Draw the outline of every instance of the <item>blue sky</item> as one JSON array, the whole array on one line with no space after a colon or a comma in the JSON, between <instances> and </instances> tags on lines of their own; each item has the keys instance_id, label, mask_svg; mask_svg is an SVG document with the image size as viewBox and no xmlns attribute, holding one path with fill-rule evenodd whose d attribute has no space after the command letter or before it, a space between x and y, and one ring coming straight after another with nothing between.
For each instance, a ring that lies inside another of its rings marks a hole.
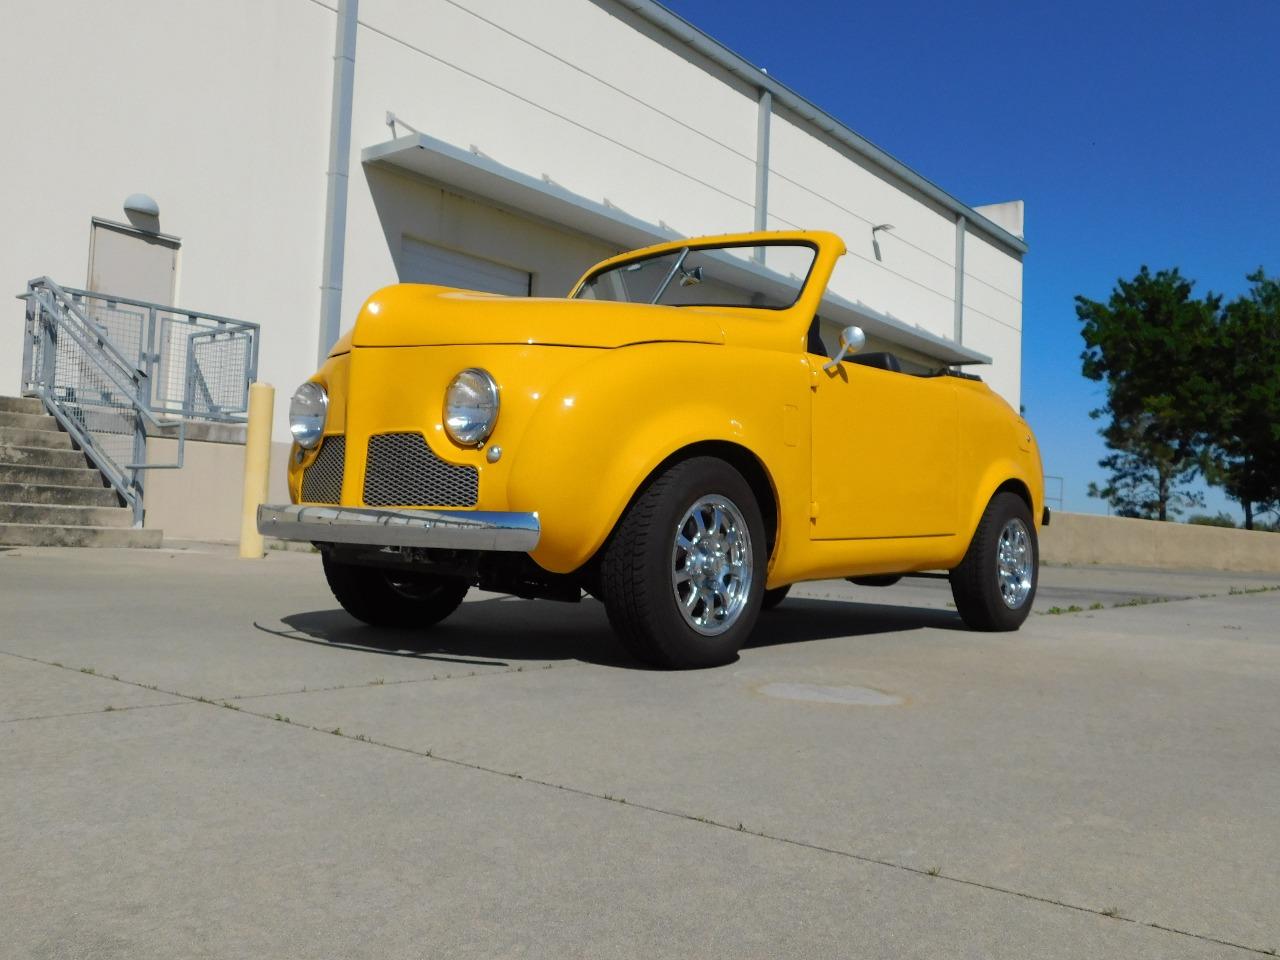
<instances>
[{"instance_id":1,"label":"blue sky","mask_svg":"<svg viewBox=\"0 0 1280 960\"><path fill-rule=\"evenodd\" d=\"M799 2L781 6L776 0L662 0L672 9L968 204L1021 199L1026 202L1028 253L1025 261L1023 400L1044 452L1046 473L1064 476L1067 510L1105 512L1105 505L1086 496L1087 482L1104 478L1096 463L1105 451L1088 411L1101 403L1101 387L1080 376L1081 338L1072 300L1077 293L1104 300L1118 276L1131 277L1144 262L1154 269L1179 266L1198 288L1236 296L1247 287L1243 276L1260 265L1280 274L1280 2L1269 0L1033 3L984 0L960 4L898 0L893 3ZM1209 491L1208 509L1238 511L1216 491Z\"/></svg>"}]
</instances>

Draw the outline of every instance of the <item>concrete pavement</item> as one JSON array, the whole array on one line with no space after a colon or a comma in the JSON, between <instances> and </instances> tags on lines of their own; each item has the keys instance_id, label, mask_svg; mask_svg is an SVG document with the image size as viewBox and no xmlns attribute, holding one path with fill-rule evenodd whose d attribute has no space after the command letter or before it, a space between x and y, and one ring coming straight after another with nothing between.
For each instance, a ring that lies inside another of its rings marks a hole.
<instances>
[{"instance_id":1,"label":"concrete pavement","mask_svg":"<svg viewBox=\"0 0 1280 960\"><path fill-rule=\"evenodd\" d=\"M613 642L599 604L564 605L479 595L432 633L376 635L335 608L314 555L274 552L258 563L201 548L156 551L71 551L25 548L0 553L0 891L0 956L949 957L1247 957L1279 948L1280 634L1277 577L1046 568L1038 610L1084 608L1083 612L1035 615L1017 635L978 635L961 630L944 583L916 580L879 590L838 583L807 584L766 619L736 665L677 675L636 669Z\"/></svg>"}]
</instances>

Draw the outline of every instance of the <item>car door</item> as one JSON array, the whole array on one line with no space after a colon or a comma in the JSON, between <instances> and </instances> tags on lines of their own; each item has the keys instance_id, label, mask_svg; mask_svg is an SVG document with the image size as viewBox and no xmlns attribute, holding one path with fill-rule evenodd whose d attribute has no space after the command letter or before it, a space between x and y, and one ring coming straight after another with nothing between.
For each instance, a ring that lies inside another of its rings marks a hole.
<instances>
[{"instance_id":1,"label":"car door","mask_svg":"<svg viewBox=\"0 0 1280 960\"><path fill-rule=\"evenodd\" d=\"M813 370L812 413L811 540L917 537L953 534L957 529L958 412L955 386L947 376L923 378L848 362L829 374L818 357L809 357Z\"/></svg>"}]
</instances>

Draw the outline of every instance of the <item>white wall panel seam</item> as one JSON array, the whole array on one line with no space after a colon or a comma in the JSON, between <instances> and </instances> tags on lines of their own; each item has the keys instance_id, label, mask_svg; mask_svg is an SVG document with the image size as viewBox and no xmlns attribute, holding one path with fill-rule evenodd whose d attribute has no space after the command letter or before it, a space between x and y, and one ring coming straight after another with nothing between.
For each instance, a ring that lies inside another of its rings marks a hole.
<instances>
[{"instance_id":1,"label":"white wall panel seam","mask_svg":"<svg viewBox=\"0 0 1280 960\"><path fill-rule=\"evenodd\" d=\"M966 269L965 274L967 280L972 280L1005 297L1015 303L1021 306L1023 302L1021 298L1016 296L967 270Z\"/></svg>"},{"instance_id":2,"label":"white wall panel seam","mask_svg":"<svg viewBox=\"0 0 1280 960\"><path fill-rule=\"evenodd\" d=\"M846 213L869 226L875 226L874 221L861 214L844 206L837 201L780 172L775 168L771 168L770 173L787 182L817 199L827 203ZM940 256L912 242L899 233L895 232L893 238L948 267L954 269L954 263L950 260ZM904 192L904 196L914 201L915 198ZM781 217L777 217L781 222L788 222ZM894 186L887 181L883 181L890 186Z\"/></svg>"},{"instance_id":3,"label":"white wall panel seam","mask_svg":"<svg viewBox=\"0 0 1280 960\"><path fill-rule=\"evenodd\" d=\"M1021 334L1021 329L1012 325L1006 321L1002 320L976 308L965 302L964 309L966 313L972 313L990 320L1014 332Z\"/></svg>"},{"instance_id":4,"label":"white wall panel seam","mask_svg":"<svg viewBox=\"0 0 1280 960\"><path fill-rule=\"evenodd\" d=\"M438 0L446 3L586 77L698 136L710 143L720 147L733 154L754 163L756 158L712 136L705 131L666 112L613 83L482 15L453 0Z\"/></svg>"},{"instance_id":5,"label":"white wall panel seam","mask_svg":"<svg viewBox=\"0 0 1280 960\"><path fill-rule=\"evenodd\" d=\"M720 187L694 176L686 171L602 133L586 124L580 122L430 52L360 20L360 26L381 37L402 46L531 106L670 171L748 208L754 208L754 198L746 199L736 196ZM754 166L755 161L752 157L749 162Z\"/></svg>"}]
</instances>

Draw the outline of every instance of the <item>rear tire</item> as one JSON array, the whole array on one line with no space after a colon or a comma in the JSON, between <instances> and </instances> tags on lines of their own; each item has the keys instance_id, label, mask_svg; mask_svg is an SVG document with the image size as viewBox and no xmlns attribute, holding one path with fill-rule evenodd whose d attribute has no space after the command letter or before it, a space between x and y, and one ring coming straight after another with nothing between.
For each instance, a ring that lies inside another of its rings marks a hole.
<instances>
[{"instance_id":1,"label":"rear tire","mask_svg":"<svg viewBox=\"0 0 1280 960\"><path fill-rule=\"evenodd\" d=\"M383 628L424 628L436 624L454 612L463 601L470 583L460 578L418 573L400 573L378 568L333 562L326 554L323 558L324 573L335 598L350 615L371 626Z\"/></svg>"},{"instance_id":2,"label":"rear tire","mask_svg":"<svg viewBox=\"0 0 1280 960\"><path fill-rule=\"evenodd\" d=\"M960 565L950 571L949 577L956 606L966 625L980 631L1016 631L1027 618L1032 607L1038 583L1038 541L1030 510L1021 497L1009 492L1002 492L993 497L986 508L966 554Z\"/></svg>"},{"instance_id":3,"label":"rear tire","mask_svg":"<svg viewBox=\"0 0 1280 960\"><path fill-rule=\"evenodd\" d=\"M755 625L763 593L767 552L763 520L750 486L732 466L717 458L699 457L676 464L653 480L630 505L604 550L600 572L610 624L630 653L642 662L662 668L683 669L715 666L732 662Z\"/></svg>"}]
</instances>

